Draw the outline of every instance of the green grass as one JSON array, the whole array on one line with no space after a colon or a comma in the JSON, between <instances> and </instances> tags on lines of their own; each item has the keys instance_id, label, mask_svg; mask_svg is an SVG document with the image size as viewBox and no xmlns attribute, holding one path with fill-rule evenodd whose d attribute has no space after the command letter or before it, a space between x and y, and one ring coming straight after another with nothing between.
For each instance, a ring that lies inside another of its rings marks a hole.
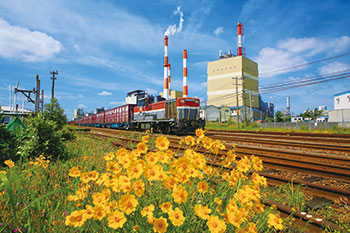
<instances>
[{"instance_id":1,"label":"green grass","mask_svg":"<svg viewBox=\"0 0 350 233\"><path fill-rule=\"evenodd\" d=\"M66 227L64 223L66 215L76 208L73 202L68 202L67 197L71 191L77 189L77 180L68 176L69 170L74 166L80 166L88 171L96 169L103 170L105 167L104 155L111 151L115 151L119 149L107 143L79 136L74 142L68 143L68 148L71 158L64 162L60 161L50 162L46 168L39 166L30 165L28 160L22 163L16 162L14 167L10 168L0 167L0 170L6 171L7 175L1 174L0 197L0 232L14 232L15 229L25 229L26 232L75 232L72 228Z\"/></svg>"},{"instance_id":2,"label":"green grass","mask_svg":"<svg viewBox=\"0 0 350 233\"><path fill-rule=\"evenodd\" d=\"M297 132L316 133L345 134L350 134L350 128L346 128L344 129L340 128L328 129L327 130L313 129L310 131L308 127L302 127L298 129L286 128L260 128L259 124L255 123L251 124L250 122L245 128L243 123L240 123L240 128L238 128L237 124L234 122L219 123L217 122L206 122L206 124L205 129L210 130L236 130L257 131L262 131L283 132Z\"/></svg>"}]
</instances>

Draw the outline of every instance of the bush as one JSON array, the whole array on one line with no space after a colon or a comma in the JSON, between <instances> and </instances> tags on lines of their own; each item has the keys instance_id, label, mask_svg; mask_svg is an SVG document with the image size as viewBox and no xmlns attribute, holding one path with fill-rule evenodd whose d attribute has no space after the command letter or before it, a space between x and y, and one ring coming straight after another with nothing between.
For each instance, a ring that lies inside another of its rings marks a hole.
<instances>
[{"instance_id":1,"label":"bush","mask_svg":"<svg viewBox=\"0 0 350 233\"><path fill-rule=\"evenodd\" d=\"M64 111L60 106L57 100L58 99L52 98L50 104L46 104L45 106L45 110L43 112L43 116L47 119L51 120L56 123L55 128L55 130L59 130L63 129L64 125L68 124L67 123L67 118L64 114Z\"/></svg>"},{"instance_id":2,"label":"bush","mask_svg":"<svg viewBox=\"0 0 350 233\"><path fill-rule=\"evenodd\" d=\"M67 141L72 141L76 138L73 132L71 131L69 126L64 126L62 130L60 131L62 135L62 138Z\"/></svg>"},{"instance_id":3,"label":"bush","mask_svg":"<svg viewBox=\"0 0 350 233\"><path fill-rule=\"evenodd\" d=\"M62 136L62 132L55 130L58 128L57 124L53 121L47 118L40 112L35 116L30 117L27 122L28 122L21 150L21 157L35 158L42 154L46 156L51 156L51 159L66 159L67 156L66 147L63 142Z\"/></svg>"},{"instance_id":4,"label":"bush","mask_svg":"<svg viewBox=\"0 0 350 233\"><path fill-rule=\"evenodd\" d=\"M9 159L14 160L14 161L18 159L17 151L18 145L18 138L9 131L7 131L5 126L0 125L0 162L2 165L4 161Z\"/></svg>"}]
</instances>

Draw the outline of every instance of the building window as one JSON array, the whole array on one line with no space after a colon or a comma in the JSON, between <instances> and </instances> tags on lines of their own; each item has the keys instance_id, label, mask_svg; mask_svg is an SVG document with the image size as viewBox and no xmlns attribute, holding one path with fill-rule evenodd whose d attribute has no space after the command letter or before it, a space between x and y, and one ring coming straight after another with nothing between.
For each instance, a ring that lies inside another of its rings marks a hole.
<instances>
[{"instance_id":1,"label":"building window","mask_svg":"<svg viewBox=\"0 0 350 233\"><path fill-rule=\"evenodd\" d=\"M340 102L340 98L339 97L337 98L336 99L338 105Z\"/></svg>"},{"instance_id":2,"label":"building window","mask_svg":"<svg viewBox=\"0 0 350 233\"><path fill-rule=\"evenodd\" d=\"M348 95L347 97L348 99L349 104L350 102L350 95Z\"/></svg>"}]
</instances>

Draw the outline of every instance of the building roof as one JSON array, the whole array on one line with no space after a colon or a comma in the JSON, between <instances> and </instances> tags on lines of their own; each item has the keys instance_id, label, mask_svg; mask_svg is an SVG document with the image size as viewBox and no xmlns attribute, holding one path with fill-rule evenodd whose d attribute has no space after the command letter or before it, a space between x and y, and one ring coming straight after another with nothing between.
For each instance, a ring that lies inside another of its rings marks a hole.
<instances>
[{"instance_id":1,"label":"building roof","mask_svg":"<svg viewBox=\"0 0 350 233\"><path fill-rule=\"evenodd\" d=\"M350 90L346 91L333 95L335 96L333 97L338 96L350 93Z\"/></svg>"}]
</instances>

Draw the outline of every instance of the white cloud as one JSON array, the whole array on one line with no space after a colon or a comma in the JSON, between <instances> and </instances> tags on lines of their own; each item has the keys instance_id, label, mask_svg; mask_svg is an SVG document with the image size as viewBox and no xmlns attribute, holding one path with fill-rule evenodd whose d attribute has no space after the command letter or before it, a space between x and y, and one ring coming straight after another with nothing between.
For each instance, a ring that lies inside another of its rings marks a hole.
<instances>
[{"instance_id":1,"label":"white cloud","mask_svg":"<svg viewBox=\"0 0 350 233\"><path fill-rule=\"evenodd\" d=\"M297 67L293 67L309 62L305 59L321 53L325 53L329 55L333 55L338 54L345 51L350 48L350 37L342 36L343 37L335 38L322 39L313 37L307 38L287 38L283 40L277 41L277 48L266 47L260 50L259 55L255 59L259 65L259 72L262 77L272 77L281 74L290 72L292 69L293 71L306 68L308 66ZM290 69L282 69L284 68L292 68Z\"/></svg>"},{"instance_id":2,"label":"white cloud","mask_svg":"<svg viewBox=\"0 0 350 233\"><path fill-rule=\"evenodd\" d=\"M349 66L347 64L340 62L333 62L318 69L319 73L319 74L324 75L331 73L334 73L346 70L349 70Z\"/></svg>"},{"instance_id":3,"label":"white cloud","mask_svg":"<svg viewBox=\"0 0 350 233\"><path fill-rule=\"evenodd\" d=\"M32 31L26 28L11 25L6 21L0 17L0 56L6 58L10 58L19 59L28 62L43 61L53 57L55 53L59 53L61 51L62 47L61 43L45 33L37 31Z\"/></svg>"},{"instance_id":4,"label":"white cloud","mask_svg":"<svg viewBox=\"0 0 350 233\"><path fill-rule=\"evenodd\" d=\"M83 104L79 104L78 107L78 108L83 109L87 109L88 107L88 106Z\"/></svg>"},{"instance_id":5,"label":"white cloud","mask_svg":"<svg viewBox=\"0 0 350 233\"><path fill-rule=\"evenodd\" d=\"M217 36L223 33L224 30L223 27L218 27L214 30L214 34Z\"/></svg>"},{"instance_id":6,"label":"white cloud","mask_svg":"<svg viewBox=\"0 0 350 233\"><path fill-rule=\"evenodd\" d=\"M103 96L113 95L111 94L113 93L106 91L101 91L103 92L98 93L98 95Z\"/></svg>"}]
</instances>

